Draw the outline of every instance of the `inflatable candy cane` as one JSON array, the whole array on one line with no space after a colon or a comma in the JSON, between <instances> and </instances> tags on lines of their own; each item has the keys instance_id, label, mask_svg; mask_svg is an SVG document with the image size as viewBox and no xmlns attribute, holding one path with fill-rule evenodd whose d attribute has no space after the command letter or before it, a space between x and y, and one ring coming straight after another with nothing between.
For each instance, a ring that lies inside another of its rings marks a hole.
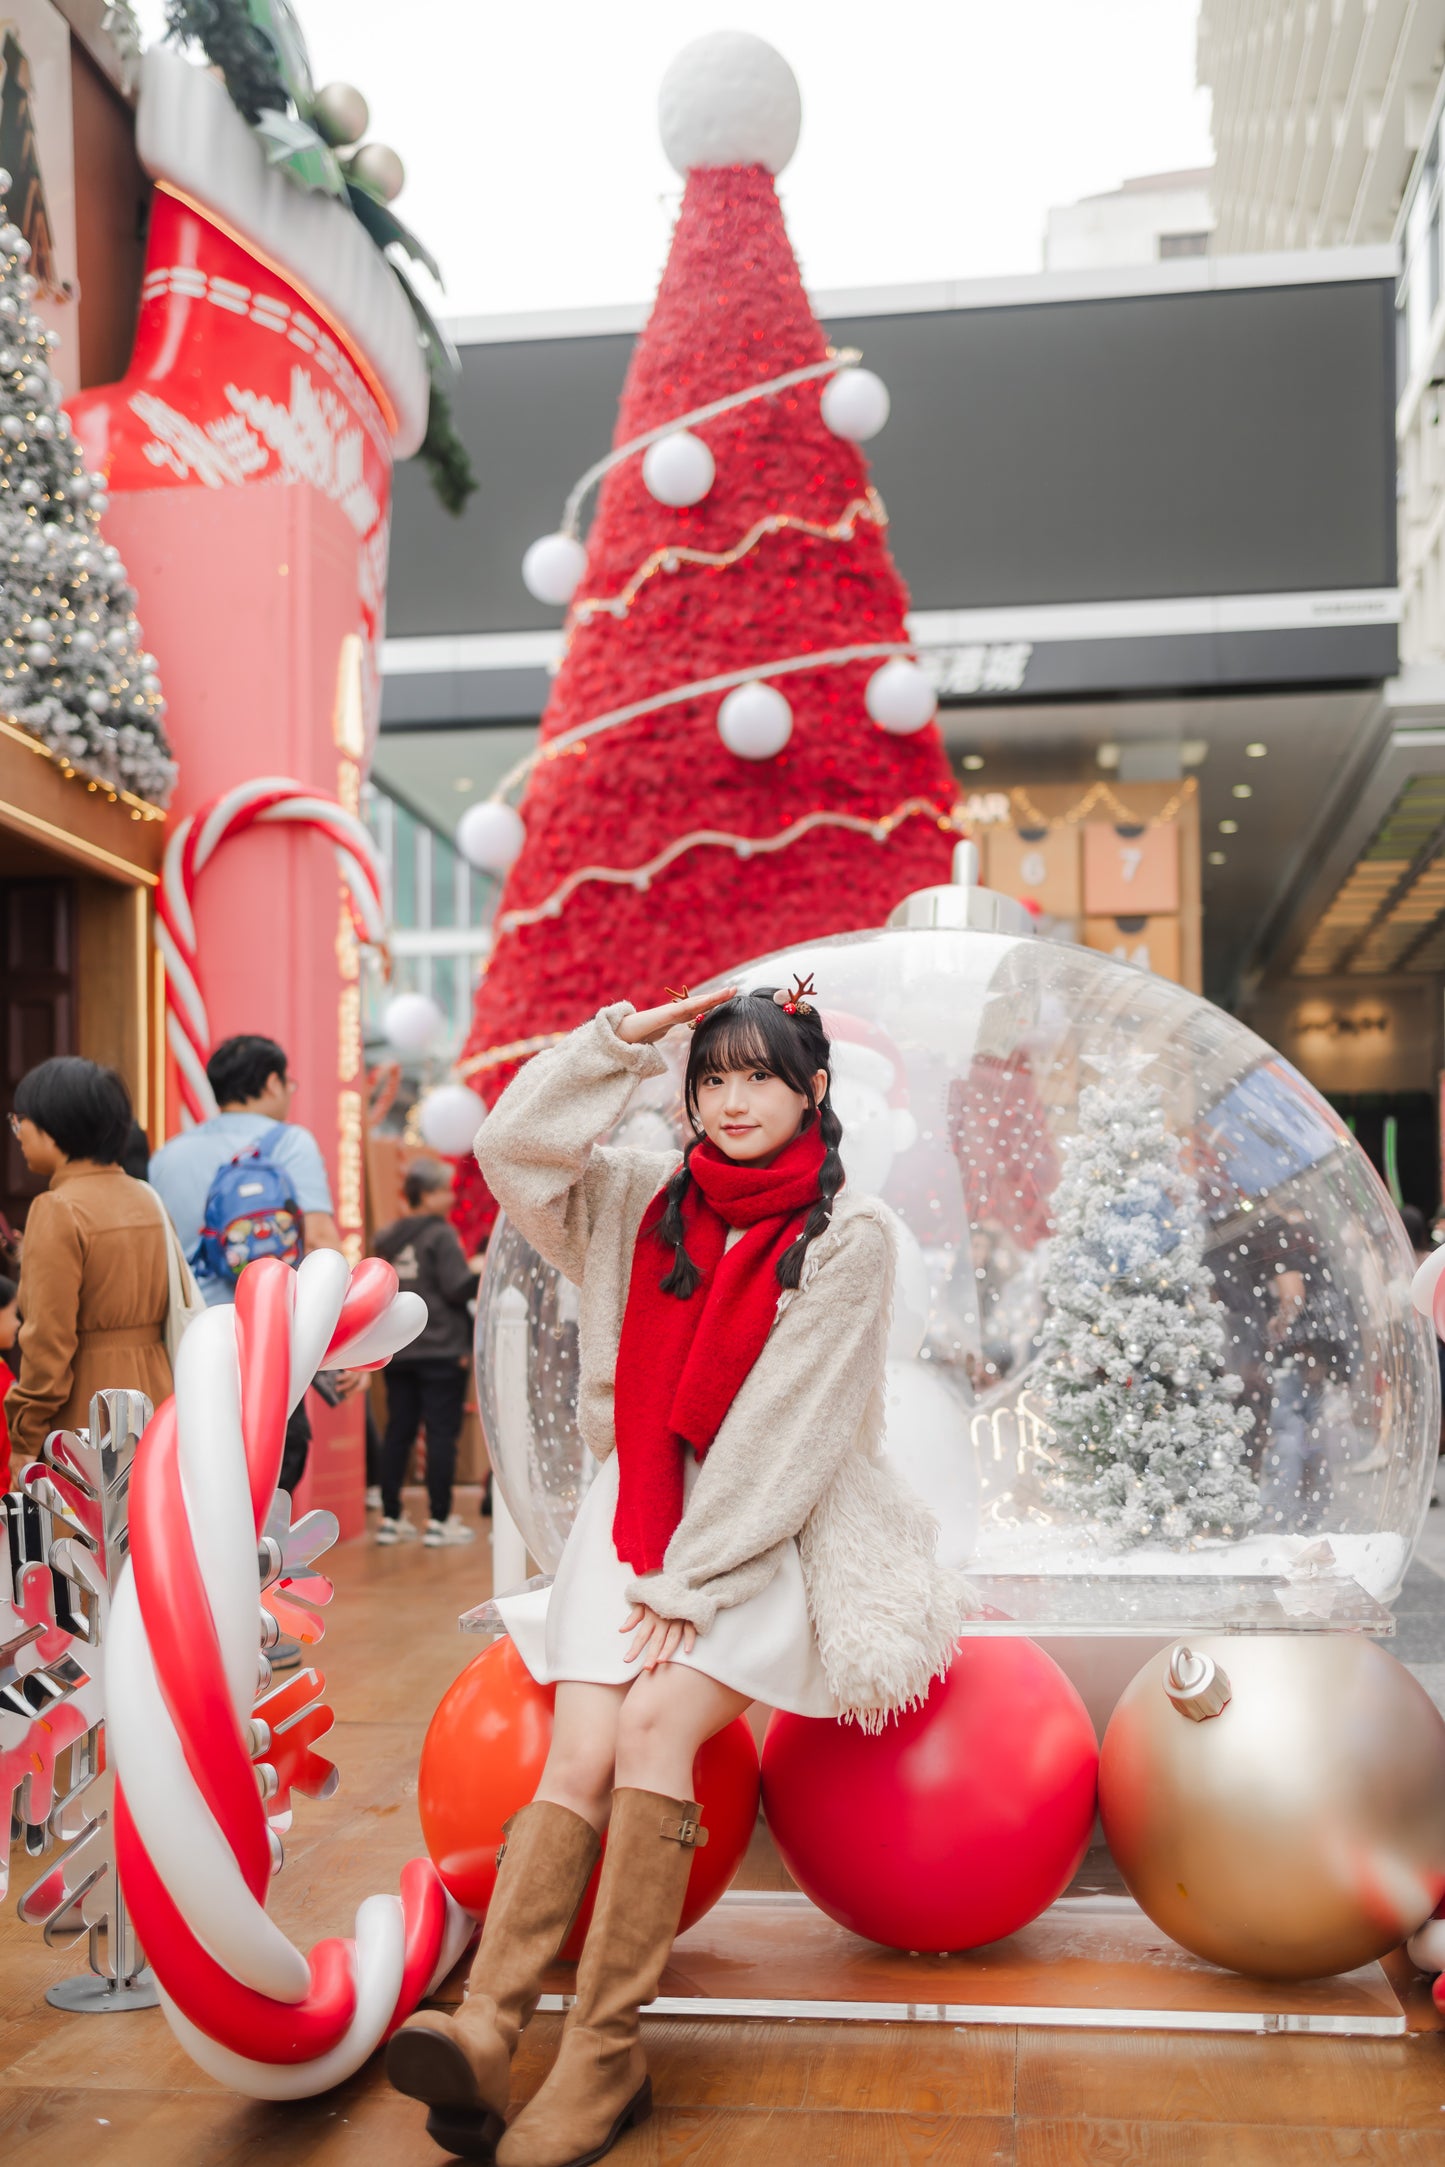
<instances>
[{"instance_id":1,"label":"inflatable candy cane","mask_svg":"<svg viewBox=\"0 0 1445 2167\"><path fill-rule=\"evenodd\" d=\"M125 1894L174 2033L205 2071L242 2093L270 2099L304 2098L345 2080L455 1963L475 1927L423 1859L403 1869L400 1896L372 1895L357 1910L354 1941L324 1940L305 1958L266 1914L274 1846L252 1756L266 1741L251 1724L260 1657L257 1544L277 1482L287 1418L319 1367L378 1368L425 1326L425 1303L399 1289L391 1266L370 1259L351 1272L338 1252L313 1251L294 1272L276 1259L256 1260L239 1278L235 1306L211 1309L189 1328L178 1355L175 1396L158 1410L137 1453L130 1490L130 1561L113 1602L105 1716L115 1768L116 1853Z\"/></svg>"},{"instance_id":2,"label":"inflatable candy cane","mask_svg":"<svg viewBox=\"0 0 1445 2167\"><path fill-rule=\"evenodd\" d=\"M254 824L294 824L317 831L331 844L358 937L378 949L384 941L383 865L376 845L362 821L325 792L286 778L266 777L233 788L178 824L168 840L157 904L157 940L166 964L167 1039L176 1062L180 1095L188 1123L206 1119L218 1110L204 1068L211 1046L193 905L199 876L221 845Z\"/></svg>"}]
</instances>

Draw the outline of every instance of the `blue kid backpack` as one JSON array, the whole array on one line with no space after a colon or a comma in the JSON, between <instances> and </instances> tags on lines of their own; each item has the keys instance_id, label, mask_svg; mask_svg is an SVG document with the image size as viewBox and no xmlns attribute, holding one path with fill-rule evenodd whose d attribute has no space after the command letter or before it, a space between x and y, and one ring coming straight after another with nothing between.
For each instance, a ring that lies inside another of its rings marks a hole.
<instances>
[{"instance_id":1,"label":"blue kid backpack","mask_svg":"<svg viewBox=\"0 0 1445 2167\"><path fill-rule=\"evenodd\" d=\"M278 1256L289 1265L299 1264L304 1244L304 1223L290 1174L265 1149L283 1125L278 1123L217 1170L206 1195L200 1238L190 1260L199 1274L234 1285L245 1265L259 1257Z\"/></svg>"}]
</instances>

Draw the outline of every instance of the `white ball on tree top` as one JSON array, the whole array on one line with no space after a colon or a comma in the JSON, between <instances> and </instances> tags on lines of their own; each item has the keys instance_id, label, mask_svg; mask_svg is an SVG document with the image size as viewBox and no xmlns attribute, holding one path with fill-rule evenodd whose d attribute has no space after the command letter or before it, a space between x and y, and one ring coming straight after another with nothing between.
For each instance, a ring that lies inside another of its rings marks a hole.
<instances>
[{"instance_id":1,"label":"white ball on tree top","mask_svg":"<svg viewBox=\"0 0 1445 2167\"><path fill-rule=\"evenodd\" d=\"M672 508L691 506L707 496L715 478L715 463L711 451L702 439L685 430L678 430L653 442L644 454L642 468L644 485L657 501Z\"/></svg>"},{"instance_id":2,"label":"white ball on tree top","mask_svg":"<svg viewBox=\"0 0 1445 2167\"><path fill-rule=\"evenodd\" d=\"M718 709L717 726L724 745L739 758L757 761L774 757L786 746L792 734L793 720L790 704L780 692L763 682L752 682L729 691Z\"/></svg>"},{"instance_id":3,"label":"white ball on tree top","mask_svg":"<svg viewBox=\"0 0 1445 2167\"><path fill-rule=\"evenodd\" d=\"M691 42L676 56L665 73L659 92L659 127L665 153L676 171L684 175L694 168L759 165L775 175L785 167L795 151L802 121L798 84L786 60L765 40L746 32L716 31Z\"/></svg>"},{"instance_id":4,"label":"white ball on tree top","mask_svg":"<svg viewBox=\"0 0 1445 2167\"><path fill-rule=\"evenodd\" d=\"M476 869L500 878L517 858L525 840L525 825L514 808L502 802L486 800L470 806L457 823L456 842L460 854Z\"/></svg>"},{"instance_id":5,"label":"white ball on tree top","mask_svg":"<svg viewBox=\"0 0 1445 2167\"><path fill-rule=\"evenodd\" d=\"M890 400L886 385L876 374L866 369L850 366L840 370L828 380L821 395L821 414L826 427L841 439L857 442L868 441L881 430L889 418Z\"/></svg>"},{"instance_id":6,"label":"white ball on tree top","mask_svg":"<svg viewBox=\"0 0 1445 2167\"><path fill-rule=\"evenodd\" d=\"M560 531L540 537L531 544L524 556L521 570L524 584L535 599L552 606L565 606L570 603L585 570L586 552L581 541Z\"/></svg>"},{"instance_id":7,"label":"white ball on tree top","mask_svg":"<svg viewBox=\"0 0 1445 2167\"><path fill-rule=\"evenodd\" d=\"M894 657L870 676L865 692L865 705L872 720L890 735L911 735L924 727L933 719L937 706L936 692L927 674L917 663L902 657Z\"/></svg>"},{"instance_id":8,"label":"white ball on tree top","mask_svg":"<svg viewBox=\"0 0 1445 2167\"><path fill-rule=\"evenodd\" d=\"M424 1052L435 1040L445 1024L445 1018L439 1004L429 996L415 991L396 995L388 1002L383 1015L383 1028L388 1043L395 1052L403 1054Z\"/></svg>"},{"instance_id":9,"label":"white ball on tree top","mask_svg":"<svg viewBox=\"0 0 1445 2167\"><path fill-rule=\"evenodd\" d=\"M458 1157L470 1151L488 1110L479 1094L462 1084L451 1083L437 1087L421 1101L418 1113L418 1126L425 1142L444 1157Z\"/></svg>"}]
</instances>

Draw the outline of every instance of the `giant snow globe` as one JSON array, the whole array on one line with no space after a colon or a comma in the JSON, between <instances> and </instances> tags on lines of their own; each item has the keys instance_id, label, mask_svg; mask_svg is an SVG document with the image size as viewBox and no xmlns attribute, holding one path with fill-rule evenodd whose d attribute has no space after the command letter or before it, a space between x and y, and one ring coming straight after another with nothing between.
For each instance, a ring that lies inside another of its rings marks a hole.
<instances>
[{"instance_id":1,"label":"giant snow globe","mask_svg":"<svg viewBox=\"0 0 1445 2167\"><path fill-rule=\"evenodd\" d=\"M798 944L727 974L748 989L811 974L832 1045L848 1184L883 1198L898 1222L898 1270L888 1373L888 1451L940 1520L942 1556L967 1569L985 1603L977 1631L1167 1634L1182 1626L1231 1630L1386 1629L1427 1506L1440 1424L1434 1342L1408 1300L1413 1256L1379 1177L1333 1110L1290 1065L1238 1021L1183 988L1090 950L1036 938L1018 906L963 884L910 897L884 928ZM553 1569L593 1467L576 1434L577 1293L502 1221L492 1242L476 1327L482 1418L503 1493L539 1566ZM611 1141L650 1148L681 1141L685 1033L666 1076L641 1087Z\"/></svg>"}]
</instances>

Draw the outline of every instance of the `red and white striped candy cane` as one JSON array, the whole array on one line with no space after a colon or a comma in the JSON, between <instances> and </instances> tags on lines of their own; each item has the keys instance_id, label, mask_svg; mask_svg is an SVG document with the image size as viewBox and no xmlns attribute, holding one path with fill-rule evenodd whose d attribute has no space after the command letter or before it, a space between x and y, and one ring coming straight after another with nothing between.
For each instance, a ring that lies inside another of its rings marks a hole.
<instances>
[{"instance_id":1,"label":"red and white striped candy cane","mask_svg":"<svg viewBox=\"0 0 1445 2167\"><path fill-rule=\"evenodd\" d=\"M115 1839L122 1886L174 2034L209 2074L252 2097L306 2098L346 2079L454 1964L475 1927L424 1858L407 1864L399 1896L371 1895L357 1909L354 1941L323 1940L307 1959L268 1917L265 1900L274 1860L265 1806L257 1784L250 1727L260 1656L257 1542L277 1481L288 1414L319 1367L378 1367L425 1326L425 1305L378 1259L350 1270L337 1252L315 1251L294 1272L276 1259L257 1260L240 1276L235 1304L212 1308L190 1326L178 1354L175 1396L156 1413L136 1456L129 1499L129 1561L112 1606L106 1670L106 1736L116 1772Z\"/></svg>"},{"instance_id":2,"label":"red and white striped candy cane","mask_svg":"<svg viewBox=\"0 0 1445 2167\"><path fill-rule=\"evenodd\" d=\"M167 1038L177 1066L184 1112L189 1123L207 1118L218 1110L204 1070L211 1047L210 1025L203 994L193 903L197 879L220 845L253 824L293 823L314 829L331 842L358 934L366 943L381 947L384 937L383 866L377 847L363 822L326 793L286 778L267 777L237 786L178 824L168 840L158 898L158 940L166 965Z\"/></svg>"}]
</instances>

